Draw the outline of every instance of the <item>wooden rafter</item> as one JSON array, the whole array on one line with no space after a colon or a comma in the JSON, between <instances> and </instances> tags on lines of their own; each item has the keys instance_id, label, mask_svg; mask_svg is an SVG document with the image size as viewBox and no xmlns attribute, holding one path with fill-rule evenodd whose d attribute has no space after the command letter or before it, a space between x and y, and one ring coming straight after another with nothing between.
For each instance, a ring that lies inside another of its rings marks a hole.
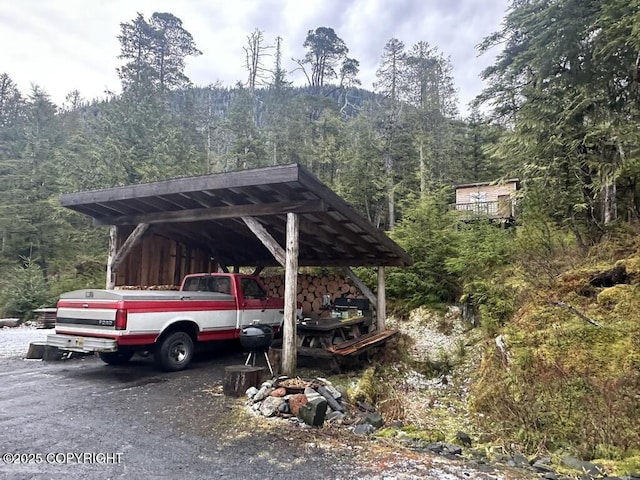
<instances>
[{"instance_id":1,"label":"wooden rafter","mask_svg":"<svg viewBox=\"0 0 640 480\"><path fill-rule=\"evenodd\" d=\"M282 212L305 213L326 211L327 207L322 201L308 201L279 202L260 204L239 205L185 210L154 212L154 213L101 218L94 221L95 225L128 225L144 223L149 224L168 223L166 222L181 223L214 220L235 218L249 216L261 216L281 214Z\"/></svg>"}]
</instances>

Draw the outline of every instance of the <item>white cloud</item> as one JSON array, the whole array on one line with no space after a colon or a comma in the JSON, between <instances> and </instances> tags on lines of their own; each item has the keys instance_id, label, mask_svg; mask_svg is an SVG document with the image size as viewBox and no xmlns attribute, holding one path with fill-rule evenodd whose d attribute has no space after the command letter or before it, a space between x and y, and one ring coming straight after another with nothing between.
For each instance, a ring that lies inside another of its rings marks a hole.
<instances>
[{"instance_id":1,"label":"white cloud","mask_svg":"<svg viewBox=\"0 0 640 480\"><path fill-rule=\"evenodd\" d=\"M33 82L48 90L54 102L60 104L68 92L78 89L85 98L103 97L105 90L119 91L119 82L116 72L118 64L120 23L133 20L138 11L148 18L154 11L170 12L182 20L184 26L192 35L203 56L188 60L187 73L195 84L204 85L218 81L229 86L246 79L243 48L247 37L256 27L263 31L268 42L273 42L276 36L283 37L283 59L285 68L292 70L296 65L290 59L304 56L303 43L308 31L319 26L333 27L350 49L349 55L360 61L362 86L371 88L384 43L393 36L402 40L408 48L424 39L452 59L462 109L483 88L478 73L492 61L490 57L477 59L474 47L487 35L498 28L507 5L507 0L309 0L238 0L234 1L212 0L68 0L62 1L24 0L0 0L0 71L8 73L25 93Z\"/></svg>"}]
</instances>

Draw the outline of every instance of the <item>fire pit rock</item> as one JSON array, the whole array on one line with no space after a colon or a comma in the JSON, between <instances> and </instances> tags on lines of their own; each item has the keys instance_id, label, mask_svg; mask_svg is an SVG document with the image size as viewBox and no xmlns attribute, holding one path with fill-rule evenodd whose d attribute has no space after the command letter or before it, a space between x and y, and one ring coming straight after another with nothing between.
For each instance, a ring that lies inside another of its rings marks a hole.
<instances>
[{"instance_id":1,"label":"fire pit rock","mask_svg":"<svg viewBox=\"0 0 640 480\"><path fill-rule=\"evenodd\" d=\"M254 387L250 388L246 391L247 406L258 415L289 419L302 425L321 426L326 422L335 425L343 425L353 429L359 424L367 423L366 432L357 432L361 434L369 434L382 426L384 421L380 415L376 413L357 406L351 405L346 401L346 397L325 378L306 379L283 377L279 377L263 382L259 389ZM363 430L364 426L358 429Z\"/></svg>"}]
</instances>

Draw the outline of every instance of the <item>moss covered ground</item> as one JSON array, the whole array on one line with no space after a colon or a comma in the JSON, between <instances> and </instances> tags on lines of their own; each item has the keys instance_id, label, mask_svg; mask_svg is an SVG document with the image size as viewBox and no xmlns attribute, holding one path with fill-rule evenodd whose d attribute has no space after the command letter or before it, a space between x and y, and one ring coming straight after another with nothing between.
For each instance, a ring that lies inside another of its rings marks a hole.
<instances>
[{"instance_id":1,"label":"moss covered ground","mask_svg":"<svg viewBox=\"0 0 640 480\"><path fill-rule=\"evenodd\" d=\"M609 474L622 475L640 471L640 241L629 236L611 240L586 252L568 252L555 264L540 262L543 273L517 266L507 269L504 280L514 298L515 309L509 320L490 331L465 325L462 319L424 310L409 318L391 323L403 331L394 348L390 348L368 370L344 380L353 397L376 406L391 426L378 432L379 437L406 438L425 442L446 441L455 442L459 431L469 433L473 440L473 448L498 457L505 454L550 455L558 466L563 455L572 455L604 465ZM600 285L592 279L615 268L624 267L624 283Z\"/></svg>"}]
</instances>

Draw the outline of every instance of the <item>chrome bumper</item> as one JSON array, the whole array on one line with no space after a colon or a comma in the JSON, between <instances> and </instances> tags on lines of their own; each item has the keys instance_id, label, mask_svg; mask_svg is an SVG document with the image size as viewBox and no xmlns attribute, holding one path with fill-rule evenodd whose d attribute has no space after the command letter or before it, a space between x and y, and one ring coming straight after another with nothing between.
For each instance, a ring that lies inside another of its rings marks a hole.
<instances>
[{"instance_id":1,"label":"chrome bumper","mask_svg":"<svg viewBox=\"0 0 640 480\"><path fill-rule=\"evenodd\" d=\"M118 350L118 345L116 340L103 338L56 334L47 335L47 345L56 347L63 350L79 352L114 352Z\"/></svg>"}]
</instances>

